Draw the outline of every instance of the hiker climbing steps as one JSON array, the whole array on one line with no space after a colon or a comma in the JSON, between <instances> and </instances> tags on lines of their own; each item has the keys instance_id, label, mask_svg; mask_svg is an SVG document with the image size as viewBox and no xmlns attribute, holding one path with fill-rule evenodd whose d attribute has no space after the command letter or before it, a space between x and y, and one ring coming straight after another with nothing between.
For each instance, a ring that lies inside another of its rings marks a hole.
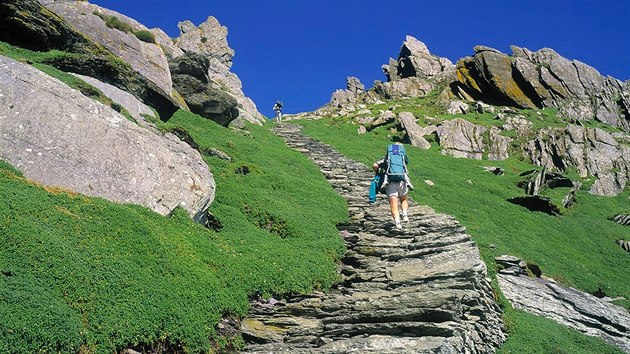
<instances>
[{"instance_id":1,"label":"hiker climbing steps","mask_svg":"<svg viewBox=\"0 0 630 354\"><path fill-rule=\"evenodd\" d=\"M329 292L296 297L280 301L274 299L254 301L248 315L242 322L242 331L247 344L246 352L256 353L341 353L354 351L380 353L394 352L469 353L493 353L505 339L500 310L496 303L486 275L486 269L475 244L462 226L451 216L436 213L428 207L415 204L410 199L409 220L402 230L396 230L392 223L386 198L382 194L374 205L368 203L367 193L373 174L367 166L347 158L329 146L302 134L300 125L282 124L273 129L292 148L303 153L318 165L334 189L348 201L349 222L338 226L347 248L340 265L340 282Z\"/></svg>"}]
</instances>

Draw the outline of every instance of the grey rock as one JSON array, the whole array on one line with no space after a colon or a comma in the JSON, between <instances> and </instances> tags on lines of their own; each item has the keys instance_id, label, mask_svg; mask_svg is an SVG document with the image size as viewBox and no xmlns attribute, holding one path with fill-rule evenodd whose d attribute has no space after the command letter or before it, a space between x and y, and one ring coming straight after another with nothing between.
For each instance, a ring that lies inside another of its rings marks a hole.
<instances>
[{"instance_id":1,"label":"grey rock","mask_svg":"<svg viewBox=\"0 0 630 354\"><path fill-rule=\"evenodd\" d=\"M396 119L396 115L391 111L387 110L382 113L374 120L372 122L368 128L368 130L371 130L375 128L392 122Z\"/></svg>"},{"instance_id":2,"label":"grey rock","mask_svg":"<svg viewBox=\"0 0 630 354\"><path fill-rule=\"evenodd\" d=\"M381 97L387 99L395 99L413 97L423 97L435 89L435 84L425 80L415 77L410 77L406 78L400 79L394 81L386 82L380 82L374 85L373 90Z\"/></svg>"},{"instance_id":3,"label":"grey rock","mask_svg":"<svg viewBox=\"0 0 630 354\"><path fill-rule=\"evenodd\" d=\"M226 153L222 151L215 148L211 148L204 151L207 155L221 159L227 161L232 161L232 158Z\"/></svg>"},{"instance_id":4,"label":"grey rock","mask_svg":"<svg viewBox=\"0 0 630 354\"><path fill-rule=\"evenodd\" d=\"M458 97L477 100L481 99L491 104L527 108L536 108L555 107L562 116L577 120L597 120L630 132L630 114L628 110L628 86L615 79L603 76L593 68L581 62L568 60L549 48L544 48L533 53L525 48L512 46L513 56L509 56L492 49L475 47L475 56L461 59L457 64L457 81L450 85L452 94Z\"/></svg>"},{"instance_id":5,"label":"grey rock","mask_svg":"<svg viewBox=\"0 0 630 354\"><path fill-rule=\"evenodd\" d=\"M208 76L213 82L217 83L219 89L231 96L237 101L239 114L238 113L239 120L243 120L260 125L265 119L263 115L258 111L254 102L248 97L244 93L242 89L242 83L236 74L230 71L232 65L234 54L234 50L229 47L227 40L228 31L226 27L221 25L216 18L210 16L196 28L192 22L188 21L181 22L179 26L181 32L179 37L174 40L176 46L186 53L190 54L195 53L207 58L208 62Z\"/></svg>"},{"instance_id":6,"label":"grey rock","mask_svg":"<svg viewBox=\"0 0 630 354\"><path fill-rule=\"evenodd\" d=\"M149 31L154 35L157 45L162 49L168 60L185 54L181 49L174 44L173 39L160 28L154 28Z\"/></svg>"},{"instance_id":7,"label":"grey rock","mask_svg":"<svg viewBox=\"0 0 630 354\"><path fill-rule=\"evenodd\" d=\"M399 115L399 119L404 130L409 139L412 146L421 148L422 149L429 149L431 145L423 136L425 131L416 123L416 119L411 112L401 112Z\"/></svg>"},{"instance_id":8,"label":"grey rock","mask_svg":"<svg viewBox=\"0 0 630 354\"><path fill-rule=\"evenodd\" d=\"M458 157L462 157L476 159L480 160L483 155L483 134L487 128L476 125L463 119L458 118L456 119L442 122L442 124L438 126L437 131L440 146L443 148L442 152L451 156Z\"/></svg>"},{"instance_id":9,"label":"grey rock","mask_svg":"<svg viewBox=\"0 0 630 354\"><path fill-rule=\"evenodd\" d=\"M509 156L509 152L508 150L512 142L512 138L504 136L500 134L501 129L494 127L490 127L489 142L488 160L506 160Z\"/></svg>"},{"instance_id":10,"label":"grey rock","mask_svg":"<svg viewBox=\"0 0 630 354\"><path fill-rule=\"evenodd\" d=\"M567 288L541 278L531 278L524 276L516 276L497 274L499 285L503 293L515 308L554 320L559 323L591 336L596 336L626 352L630 352L630 316L625 309L591 295L572 288Z\"/></svg>"},{"instance_id":11,"label":"grey rock","mask_svg":"<svg viewBox=\"0 0 630 354\"><path fill-rule=\"evenodd\" d=\"M461 101L455 100L449 102L449 105L447 109L447 113L452 115L457 114L464 114L468 113L469 109L469 105Z\"/></svg>"},{"instance_id":12,"label":"grey rock","mask_svg":"<svg viewBox=\"0 0 630 354\"><path fill-rule=\"evenodd\" d=\"M362 135L367 133L367 130L365 126L361 125L361 127L360 125L357 131L359 135Z\"/></svg>"},{"instance_id":13,"label":"grey rock","mask_svg":"<svg viewBox=\"0 0 630 354\"><path fill-rule=\"evenodd\" d=\"M79 92L28 65L0 56L0 125L2 129L0 137L0 157L22 171L26 177L48 186L59 186L91 196L98 196L121 203L133 203L145 206L163 215L169 214L175 207L182 206L198 221L203 221L206 209L214 199L215 185L212 175L198 153L171 134L163 136L134 124L112 109L84 96Z\"/></svg>"},{"instance_id":14,"label":"grey rock","mask_svg":"<svg viewBox=\"0 0 630 354\"><path fill-rule=\"evenodd\" d=\"M358 78L349 76L346 80L346 87L347 91L357 94L362 93L365 91L365 87Z\"/></svg>"},{"instance_id":15,"label":"grey rock","mask_svg":"<svg viewBox=\"0 0 630 354\"><path fill-rule=\"evenodd\" d=\"M74 1L70 2L54 2L46 6L50 9L78 28L81 32L94 41L100 44L125 61L135 70L145 77L169 97L173 96L172 84L167 59L160 47L154 43L148 43L140 40L132 33L126 33L120 30L106 26L105 21L94 14L95 12L106 16L115 16L121 21L128 24L135 30L148 30L145 26L131 18L117 12L83 1Z\"/></svg>"},{"instance_id":16,"label":"grey rock","mask_svg":"<svg viewBox=\"0 0 630 354\"><path fill-rule=\"evenodd\" d=\"M116 87L91 77L77 74L72 74L75 76L95 87L114 102L123 107L137 122L145 122L145 115L153 117L154 119L158 119L152 109L143 103L131 94Z\"/></svg>"},{"instance_id":17,"label":"grey rock","mask_svg":"<svg viewBox=\"0 0 630 354\"><path fill-rule=\"evenodd\" d=\"M514 116L510 115L505 118L505 124L501 127L505 130L516 130L518 136L529 136L532 132L533 123L521 116Z\"/></svg>"},{"instance_id":18,"label":"grey rock","mask_svg":"<svg viewBox=\"0 0 630 354\"><path fill-rule=\"evenodd\" d=\"M569 209L567 208L571 208L577 203L577 199L576 195L581 186L581 182L577 182L565 197L563 198L562 203L563 207Z\"/></svg>"},{"instance_id":19,"label":"grey rock","mask_svg":"<svg viewBox=\"0 0 630 354\"><path fill-rule=\"evenodd\" d=\"M582 178L593 176L597 179L590 189L590 193L599 195L610 196L621 193L630 179L630 147L619 143L608 133L598 128L588 128L572 125L565 128L548 128L540 130L535 138L527 143L524 150L534 163L541 166L545 166L549 169L556 169L563 171L570 167L575 167Z\"/></svg>"},{"instance_id":20,"label":"grey rock","mask_svg":"<svg viewBox=\"0 0 630 354\"><path fill-rule=\"evenodd\" d=\"M614 221L622 225L629 226L630 226L630 214L617 214L611 219Z\"/></svg>"},{"instance_id":21,"label":"grey rock","mask_svg":"<svg viewBox=\"0 0 630 354\"><path fill-rule=\"evenodd\" d=\"M170 60L170 64L174 86L181 95L192 112L196 113L202 116L210 119L222 125L226 126L239 116L238 104L235 98L224 91L220 90L214 82L209 78L208 71L209 62L207 58L199 54L193 53L189 53Z\"/></svg>"}]
</instances>

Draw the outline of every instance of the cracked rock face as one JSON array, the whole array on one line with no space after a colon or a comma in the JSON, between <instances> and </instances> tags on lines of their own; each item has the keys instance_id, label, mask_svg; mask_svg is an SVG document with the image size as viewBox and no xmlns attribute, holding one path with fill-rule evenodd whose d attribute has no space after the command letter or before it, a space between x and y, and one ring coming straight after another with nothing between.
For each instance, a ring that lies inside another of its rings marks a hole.
<instances>
[{"instance_id":1,"label":"cracked rock face","mask_svg":"<svg viewBox=\"0 0 630 354\"><path fill-rule=\"evenodd\" d=\"M572 288L566 288L547 280L539 278L531 278L521 275L514 275L498 274L497 278L502 291L515 308L552 319L558 322L588 335L599 337L626 352L630 352L630 317L625 309L588 294Z\"/></svg>"},{"instance_id":2,"label":"cracked rock face","mask_svg":"<svg viewBox=\"0 0 630 354\"><path fill-rule=\"evenodd\" d=\"M246 97L242 90L242 84L238 76L230 71L234 54L234 50L229 47L227 40L228 31L226 27L221 25L215 17L209 16L206 20L197 27L190 21L180 22L178 26L180 30L180 36L174 40L176 46L183 53L181 54L175 49L171 49L174 58L185 53L189 54L194 53L204 56L208 59L208 75L211 80L220 84L225 92L234 98L238 103L239 117L253 123L259 124L265 119L258 111L254 102L248 97Z\"/></svg>"},{"instance_id":3,"label":"cracked rock face","mask_svg":"<svg viewBox=\"0 0 630 354\"><path fill-rule=\"evenodd\" d=\"M148 30L145 26L131 18L117 12L83 1L56 1L45 5L50 9L78 28L83 33L94 41L102 45L114 54L122 59L156 86L168 97L172 97L173 91L167 59L160 47L154 43L141 42L133 33L127 33L117 29L108 27L103 19L95 14L96 13L106 16L114 16L131 27L135 30Z\"/></svg>"},{"instance_id":4,"label":"cracked rock face","mask_svg":"<svg viewBox=\"0 0 630 354\"><path fill-rule=\"evenodd\" d=\"M348 249L342 259L339 284L327 294L318 293L281 300L255 301L249 314L242 322L241 328L248 345L245 352L258 353L416 353L420 352L441 353L493 353L505 339L501 315L486 277L486 268L480 257L476 246L459 223L450 216L436 213L426 206L411 205L409 210L410 218L403 231L396 231L391 223L387 202L382 194L375 205L370 205L366 199L372 173L366 166L346 158L329 146L302 135L298 126L282 125L273 131L285 139L289 146L305 154L318 165L335 190L348 200L350 223L338 226Z\"/></svg>"},{"instance_id":5,"label":"cracked rock face","mask_svg":"<svg viewBox=\"0 0 630 354\"><path fill-rule=\"evenodd\" d=\"M212 175L198 152L171 134L162 136L152 131L139 127L114 110L85 96L61 82L28 65L0 56L0 157L22 171L26 177L48 186L60 186L86 195L102 197L116 202L141 204L165 216L178 206L184 207L195 220L201 221L215 194L215 185Z\"/></svg>"},{"instance_id":6,"label":"cracked rock face","mask_svg":"<svg viewBox=\"0 0 630 354\"><path fill-rule=\"evenodd\" d=\"M535 164L564 171L569 167L575 167L582 178L586 178L590 175L597 178L589 192L593 194L607 196L613 196L622 192L630 179L630 147L619 143L608 133L598 128L588 128L572 125L565 128L547 128L539 131L536 138L528 143L525 148L525 152Z\"/></svg>"},{"instance_id":7,"label":"cracked rock face","mask_svg":"<svg viewBox=\"0 0 630 354\"><path fill-rule=\"evenodd\" d=\"M568 60L547 47L535 52L512 45L513 56L507 55L488 47L476 46L474 56L460 59L457 63L457 81L451 85L453 94L463 99L481 100L496 105L505 105L526 108L538 108L553 107L558 108L560 114L568 118L579 120L594 119L630 132L630 114L628 110L630 103L628 85L610 77L604 77L596 69L576 60Z\"/></svg>"}]
</instances>

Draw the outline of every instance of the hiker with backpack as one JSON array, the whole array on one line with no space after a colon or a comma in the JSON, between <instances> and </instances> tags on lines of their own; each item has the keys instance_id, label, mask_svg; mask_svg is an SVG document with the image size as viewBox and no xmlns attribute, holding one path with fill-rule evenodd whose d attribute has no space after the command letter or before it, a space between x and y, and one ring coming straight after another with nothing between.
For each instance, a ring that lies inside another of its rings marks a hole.
<instances>
[{"instance_id":1,"label":"hiker with backpack","mask_svg":"<svg viewBox=\"0 0 630 354\"><path fill-rule=\"evenodd\" d=\"M276 120L277 122L281 122L282 112L283 105L281 101L277 100L273 107L273 109L275 113Z\"/></svg>"},{"instance_id":2,"label":"hiker with backpack","mask_svg":"<svg viewBox=\"0 0 630 354\"><path fill-rule=\"evenodd\" d=\"M393 218L396 229L402 229L401 218L404 223L410 221L407 214L408 208L407 194L409 190L413 188L409 180L407 173L407 165L409 161L404 146L400 143L394 143L387 146L387 152L384 158L374 163L373 168L376 174L382 173L382 180L383 178L382 188L387 196L389 201L391 214ZM401 208L399 216L399 202Z\"/></svg>"}]
</instances>

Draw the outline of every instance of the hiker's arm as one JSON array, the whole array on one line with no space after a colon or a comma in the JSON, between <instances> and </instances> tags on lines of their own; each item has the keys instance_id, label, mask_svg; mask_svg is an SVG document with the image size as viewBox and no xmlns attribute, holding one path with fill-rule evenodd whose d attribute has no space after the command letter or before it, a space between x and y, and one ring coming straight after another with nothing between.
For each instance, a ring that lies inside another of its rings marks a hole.
<instances>
[{"instance_id":1,"label":"hiker's arm","mask_svg":"<svg viewBox=\"0 0 630 354\"><path fill-rule=\"evenodd\" d=\"M386 159L381 159L373 164L373 166L372 166L375 173L378 172L379 168L384 164L385 160Z\"/></svg>"}]
</instances>

